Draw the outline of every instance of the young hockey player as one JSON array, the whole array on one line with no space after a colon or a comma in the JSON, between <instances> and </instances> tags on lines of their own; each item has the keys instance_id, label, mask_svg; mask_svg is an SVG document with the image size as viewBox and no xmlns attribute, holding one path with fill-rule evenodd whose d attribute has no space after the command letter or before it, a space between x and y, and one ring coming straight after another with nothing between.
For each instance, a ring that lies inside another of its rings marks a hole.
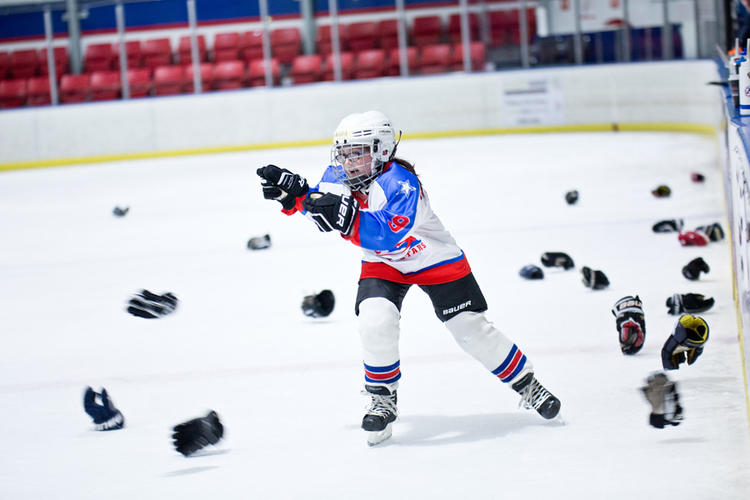
<instances>
[{"instance_id":1,"label":"young hockey player","mask_svg":"<svg viewBox=\"0 0 750 500\"><path fill-rule=\"evenodd\" d=\"M362 248L363 258L355 309L363 353L365 389L371 398L371 404L361 423L371 446L391 437L393 423L397 416L397 388L400 377L399 324L402 302L411 285L417 285L430 297L436 314L464 350L480 362L494 375L520 393L524 407L534 409L545 419L553 419L560 410L561 402L536 380L531 362L516 344L497 329L485 317L487 305L465 255L431 209L427 194L410 163L395 156L398 143L391 121L381 112L370 111L346 116L335 129L330 163L318 184L310 189L305 178L271 164L258 169L265 198L281 201L283 212L288 215L300 211L313 220L321 231L339 231L344 239Z\"/></svg>"}]
</instances>

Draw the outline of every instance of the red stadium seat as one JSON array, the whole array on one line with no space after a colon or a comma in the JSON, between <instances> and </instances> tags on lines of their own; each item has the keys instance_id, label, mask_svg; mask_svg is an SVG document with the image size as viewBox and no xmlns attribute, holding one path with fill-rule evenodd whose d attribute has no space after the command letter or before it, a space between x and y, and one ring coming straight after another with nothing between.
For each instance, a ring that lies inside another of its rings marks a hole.
<instances>
[{"instance_id":1,"label":"red stadium seat","mask_svg":"<svg viewBox=\"0 0 750 500\"><path fill-rule=\"evenodd\" d=\"M315 54L313 55L304 55L295 57L291 65L290 75L295 84L309 83L319 81L321 77L321 59L320 55Z\"/></svg>"},{"instance_id":2,"label":"red stadium seat","mask_svg":"<svg viewBox=\"0 0 750 500\"><path fill-rule=\"evenodd\" d=\"M172 64L172 58L171 45L168 38L147 40L142 42L142 49L144 66L152 70L158 66L163 66Z\"/></svg>"},{"instance_id":3,"label":"red stadium seat","mask_svg":"<svg viewBox=\"0 0 750 500\"><path fill-rule=\"evenodd\" d=\"M91 88L90 83L90 73L84 73L79 75L68 74L61 76L60 87L60 103L72 103L89 101Z\"/></svg>"},{"instance_id":4,"label":"red stadium seat","mask_svg":"<svg viewBox=\"0 0 750 500\"><path fill-rule=\"evenodd\" d=\"M331 25L323 25L318 27L317 31L316 42L317 53L324 56L332 52L332 41L331 37L332 29ZM349 50L349 43L348 26L346 25L338 24L339 44L339 52L345 52Z\"/></svg>"},{"instance_id":5,"label":"red stadium seat","mask_svg":"<svg viewBox=\"0 0 750 500\"><path fill-rule=\"evenodd\" d=\"M386 71L386 62L385 51L381 49L373 49L359 52L356 57L353 73L353 79L360 79L375 78L384 76Z\"/></svg>"},{"instance_id":6,"label":"red stadium seat","mask_svg":"<svg viewBox=\"0 0 750 500\"><path fill-rule=\"evenodd\" d=\"M128 70L143 67L143 54L141 40L131 40L126 42L126 51ZM115 53L115 57L113 65L114 69L120 69L120 58L119 54L120 48L119 43L113 43L113 49Z\"/></svg>"},{"instance_id":7,"label":"red stadium seat","mask_svg":"<svg viewBox=\"0 0 750 500\"><path fill-rule=\"evenodd\" d=\"M9 71L10 65L10 54L5 51L0 51L0 80L8 78Z\"/></svg>"},{"instance_id":8,"label":"red stadium seat","mask_svg":"<svg viewBox=\"0 0 750 500\"><path fill-rule=\"evenodd\" d=\"M206 92L213 89L213 79L214 63L200 63L201 87L202 92ZM186 81L184 91L188 93L194 93L194 81L193 64L189 65L185 66L185 74L184 76Z\"/></svg>"},{"instance_id":9,"label":"red stadium seat","mask_svg":"<svg viewBox=\"0 0 750 500\"><path fill-rule=\"evenodd\" d=\"M108 71L114 67L114 61L116 57L116 53L111 43L99 43L97 44L92 44L86 47L84 58L84 68L86 72L101 71Z\"/></svg>"},{"instance_id":10,"label":"red stadium seat","mask_svg":"<svg viewBox=\"0 0 750 500\"><path fill-rule=\"evenodd\" d=\"M249 64L252 61L264 58L263 49L263 31L259 30L254 31L250 31L243 34L240 39L240 60L242 60Z\"/></svg>"},{"instance_id":11,"label":"red stadium seat","mask_svg":"<svg viewBox=\"0 0 750 500\"><path fill-rule=\"evenodd\" d=\"M215 64L213 70L213 88L217 90L225 90L238 89L243 87L243 83L245 79L245 66L242 61L236 60L234 61L226 61Z\"/></svg>"},{"instance_id":12,"label":"red stadium seat","mask_svg":"<svg viewBox=\"0 0 750 500\"><path fill-rule=\"evenodd\" d=\"M347 80L352 78L353 70L354 54L351 52L340 52L341 64L342 80ZM333 54L327 54L324 59L323 64L324 69L322 79L328 81L334 81Z\"/></svg>"},{"instance_id":13,"label":"red stadium seat","mask_svg":"<svg viewBox=\"0 0 750 500\"><path fill-rule=\"evenodd\" d=\"M69 72L69 60L67 47L62 46L58 47L53 47L53 59L55 63L55 70L58 80L61 75ZM48 75L48 64L47 49L43 48L40 52L40 75Z\"/></svg>"},{"instance_id":14,"label":"red stadium seat","mask_svg":"<svg viewBox=\"0 0 750 500\"><path fill-rule=\"evenodd\" d=\"M240 60L240 34L236 32L232 32L228 33L216 33L214 40L214 62L221 62L231 60Z\"/></svg>"},{"instance_id":15,"label":"red stadium seat","mask_svg":"<svg viewBox=\"0 0 750 500\"><path fill-rule=\"evenodd\" d=\"M182 36L179 40L178 50L179 64L185 65L192 64L191 45L191 36ZM199 62L204 62L208 61L206 43L204 35L198 35L197 38L198 46Z\"/></svg>"},{"instance_id":16,"label":"red stadium seat","mask_svg":"<svg viewBox=\"0 0 750 500\"><path fill-rule=\"evenodd\" d=\"M152 86L150 70L146 68L134 68L128 70L129 93L131 98L144 97L150 95Z\"/></svg>"},{"instance_id":17,"label":"red stadium seat","mask_svg":"<svg viewBox=\"0 0 750 500\"><path fill-rule=\"evenodd\" d=\"M349 26L349 47L351 51L356 52L378 48L377 41L379 36L377 23L373 21L366 21L354 23Z\"/></svg>"},{"instance_id":18,"label":"red stadium seat","mask_svg":"<svg viewBox=\"0 0 750 500\"><path fill-rule=\"evenodd\" d=\"M415 18L413 22L412 33L413 43L418 47L437 44L441 42L442 38L442 24L439 16L428 16Z\"/></svg>"},{"instance_id":19,"label":"red stadium seat","mask_svg":"<svg viewBox=\"0 0 750 500\"><path fill-rule=\"evenodd\" d=\"M400 65L400 49L396 48L390 51L386 71L387 76L397 76L401 74ZM417 68L418 58L417 47L407 47L407 61L409 73L413 75Z\"/></svg>"},{"instance_id":20,"label":"red stadium seat","mask_svg":"<svg viewBox=\"0 0 750 500\"><path fill-rule=\"evenodd\" d=\"M11 108L24 106L26 104L27 96L27 83L26 79L12 79L0 81L0 108Z\"/></svg>"},{"instance_id":21,"label":"red stadium seat","mask_svg":"<svg viewBox=\"0 0 750 500\"><path fill-rule=\"evenodd\" d=\"M39 74L40 58L38 50L29 49L27 50L19 50L11 52L10 57L10 71L12 78L18 79L22 78L26 79L35 76Z\"/></svg>"},{"instance_id":22,"label":"red stadium seat","mask_svg":"<svg viewBox=\"0 0 750 500\"><path fill-rule=\"evenodd\" d=\"M250 86L266 86L265 75L265 61L261 59L259 60L253 60L249 65L247 79L247 84ZM271 59L271 63L272 85L278 85L280 77L280 66L278 60L274 59Z\"/></svg>"},{"instance_id":23,"label":"red stadium seat","mask_svg":"<svg viewBox=\"0 0 750 500\"><path fill-rule=\"evenodd\" d=\"M470 49L471 71L483 71L486 65L485 50L484 44L481 42L472 42L470 45ZM450 66L453 71L464 71L463 56L463 46L460 42L453 46L452 57Z\"/></svg>"},{"instance_id":24,"label":"red stadium seat","mask_svg":"<svg viewBox=\"0 0 750 500\"><path fill-rule=\"evenodd\" d=\"M379 42L379 47L387 51L398 47L398 20L394 19L389 19L380 21L377 26L377 31ZM407 39L408 37L408 26L407 28Z\"/></svg>"},{"instance_id":25,"label":"red stadium seat","mask_svg":"<svg viewBox=\"0 0 750 500\"><path fill-rule=\"evenodd\" d=\"M154 95L172 95L181 93L186 83L184 71L185 66L177 65L166 65L164 66L159 66L154 69L153 82Z\"/></svg>"},{"instance_id":26,"label":"red stadium seat","mask_svg":"<svg viewBox=\"0 0 750 500\"><path fill-rule=\"evenodd\" d=\"M433 74L446 72L449 70L451 62L451 46L448 44L437 44L433 45L428 45L421 48L421 55L418 68L421 74Z\"/></svg>"},{"instance_id":27,"label":"red stadium seat","mask_svg":"<svg viewBox=\"0 0 750 500\"><path fill-rule=\"evenodd\" d=\"M108 100L116 99L120 97L121 86L120 71L98 71L91 74L91 99L95 101Z\"/></svg>"},{"instance_id":28,"label":"red stadium seat","mask_svg":"<svg viewBox=\"0 0 750 500\"><path fill-rule=\"evenodd\" d=\"M47 105L51 104L50 85L50 81L48 76L44 76L42 77L34 77L27 80L28 105L32 106L41 105Z\"/></svg>"},{"instance_id":29,"label":"red stadium seat","mask_svg":"<svg viewBox=\"0 0 750 500\"><path fill-rule=\"evenodd\" d=\"M282 28L274 30L270 34L272 53L273 58L275 58L282 64L292 64L293 58L300 54L301 46L301 39L299 30L294 27L290 28Z\"/></svg>"},{"instance_id":30,"label":"red stadium seat","mask_svg":"<svg viewBox=\"0 0 750 500\"><path fill-rule=\"evenodd\" d=\"M461 25L461 18L460 14L454 14L449 17L448 32L448 38L451 43L460 43L462 40ZM468 16L470 39L472 41L476 41L480 39L480 27L478 15L474 13L469 13L469 18Z\"/></svg>"},{"instance_id":31,"label":"red stadium seat","mask_svg":"<svg viewBox=\"0 0 750 500\"><path fill-rule=\"evenodd\" d=\"M495 46L508 45L520 45L520 10L504 10L502 11L492 11L489 15L491 45ZM536 19L534 9L527 9L527 27L530 42L536 30Z\"/></svg>"}]
</instances>

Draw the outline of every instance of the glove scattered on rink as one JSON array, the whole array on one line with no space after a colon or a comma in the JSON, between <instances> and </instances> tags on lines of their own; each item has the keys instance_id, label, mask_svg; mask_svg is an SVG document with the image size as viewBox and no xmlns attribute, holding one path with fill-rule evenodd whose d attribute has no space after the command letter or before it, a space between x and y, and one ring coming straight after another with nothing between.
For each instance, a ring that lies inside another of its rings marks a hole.
<instances>
[{"instance_id":1,"label":"glove scattered on rink","mask_svg":"<svg viewBox=\"0 0 750 500\"><path fill-rule=\"evenodd\" d=\"M573 259L567 254L563 252L546 252L542 254L541 259L542 264L546 267L562 267L566 270L571 269L575 267Z\"/></svg>"},{"instance_id":2,"label":"glove scattered on rink","mask_svg":"<svg viewBox=\"0 0 750 500\"><path fill-rule=\"evenodd\" d=\"M671 190L668 186L664 185L660 185L651 191L652 195L658 198L669 197L671 194Z\"/></svg>"},{"instance_id":3,"label":"glove scattered on rink","mask_svg":"<svg viewBox=\"0 0 750 500\"><path fill-rule=\"evenodd\" d=\"M353 196L347 195L337 195L330 193L322 194L318 192L314 192L304 199L302 203L304 208L307 212L307 216L313 220L322 232L338 231L345 235L349 234L356 219L359 211L359 204Z\"/></svg>"},{"instance_id":4,"label":"glove scattered on rink","mask_svg":"<svg viewBox=\"0 0 750 500\"><path fill-rule=\"evenodd\" d=\"M128 213L129 209L129 207L124 207L124 208L117 206L115 206L113 210L113 215L119 217L123 217Z\"/></svg>"},{"instance_id":5,"label":"glove scattered on rink","mask_svg":"<svg viewBox=\"0 0 750 500\"><path fill-rule=\"evenodd\" d=\"M679 369L679 365L685 362L689 365L692 365L702 353L705 345L709 337L709 328L705 320L702 317L685 314L679 318L673 334L669 336L663 347L661 352L663 368L666 370L672 370Z\"/></svg>"},{"instance_id":6,"label":"glove scattered on rink","mask_svg":"<svg viewBox=\"0 0 750 500\"><path fill-rule=\"evenodd\" d=\"M692 260L686 265L682 269L682 273L685 278L692 281L698 280L701 272L706 273L710 272L710 268L706 262L700 257L699 257Z\"/></svg>"},{"instance_id":7,"label":"glove scattered on rink","mask_svg":"<svg viewBox=\"0 0 750 500\"><path fill-rule=\"evenodd\" d=\"M526 279L532 280L536 280L543 279L544 275L542 269L535 265L530 264L523 267L519 272L520 276Z\"/></svg>"},{"instance_id":8,"label":"glove scattered on rink","mask_svg":"<svg viewBox=\"0 0 750 500\"><path fill-rule=\"evenodd\" d=\"M205 417L201 417L189 420L174 427L172 437L174 446L177 451L187 457L209 445L213 445L223 438L224 428L218 416L215 411L211 410Z\"/></svg>"},{"instance_id":9,"label":"glove scattered on rink","mask_svg":"<svg viewBox=\"0 0 750 500\"><path fill-rule=\"evenodd\" d=\"M267 234L262 236L253 237L248 240L247 244L247 248L253 250L260 250L269 248L271 245L271 241L270 236L271 235Z\"/></svg>"},{"instance_id":10,"label":"glove scattered on rink","mask_svg":"<svg viewBox=\"0 0 750 500\"><path fill-rule=\"evenodd\" d=\"M585 286L594 290L600 290L608 287L610 283L606 275L600 270L593 270L585 265L581 270L582 276L582 281Z\"/></svg>"},{"instance_id":11,"label":"glove scattered on rink","mask_svg":"<svg viewBox=\"0 0 750 500\"><path fill-rule=\"evenodd\" d=\"M695 229L695 231L706 235L711 242L715 242L724 239L725 235L722 226L718 223L714 223L706 226L700 226Z\"/></svg>"},{"instance_id":12,"label":"glove scattered on rink","mask_svg":"<svg viewBox=\"0 0 750 500\"><path fill-rule=\"evenodd\" d=\"M632 355L641 350L645 341L646 330L645 323L645 318L641 300L637 294L635 297L631 296L626 296L618 300L611 311L616 319L616 326L618 333L621 350L623 354Z\"/></svg>"},{"instance_id":13,"label":"glove scattered on rink","mask_svg":"<svg viewBox=\"0 0 750 500\"><path fill-rule=\"evenodd\" d=\"M285 169L270 164L257 169L256 173L261 178L261 182L264 198L266 199L280 201L284 210L290 210L294 208L296 204L296 199L307 194L309 187L306 179Z\"/></svg>"},{"instance_id":14,"label":"glove scattered on rink","mask_svg":"<svg viewBox=\"0 0 750 500\"><path fill-rule=\"evenodd\" d=\"M678 240L682 246L706 246L708 243L708 237L700 231L690 231L678 234Z\"/></svg>"},{"instance_id":15,"label":"glove scattered on rink","mask_svg":"<svg viewBox=\"0 0 750 500\"><path fill-rule=\"evenodd\" d=\"M335 304L335 298L333 292L330 290L326 289L317 294L305 296L302 302L301 307L303 313L307 316L315 318L327 317L333 311Z\"/></svg>"},{"instance_id":16,"label":"glove scattered on rink","mask_svg":"<svg viewBox=\"0 0 750 500\"><path fill-rule=\"evenodd\" d=\"M640 388L651 407L651 412L649 418L650 425L657 428L663 428L667 425L678 426L683 419L683 413L682 408L679 403L679 396L675 382L670 381L665 373L659 372L649 376L644 387Z\"/></svg>"},{"instance_id":17,"label":"glove scattered on rink","mask_svg":"<svg viewBox=\"0 0 750 500\"><path fill-rule=\"evenodd\" d=\"M128 302L127 312L135 316L150 319L160 318L174 312L178 304L178 299L170 291L162 295L157 295L145 289L134 295Z\"/></svg>"},{"instance_id":18,"label":"glove scattered on rink","mask_svg":"<svg viewBox=\"0 0 750 500\"><path fill-rule=\"evenodd\" d=\"M653 232L657 233L680 232L684 225L683 219L669 219L656 222L652 227Z\"/></svg>"},{"instance_id":19,"label":"glove scattered on rink","mask_svg":"<svg viewBox=\"0 0 750 500\"><path fill-rule=\"evenodd\" d=\"M566 202L570 205L574 204L578 201L579 197L579 192L576 190L573 190L566 192L565 197Z\"/></svg>"},{"instance_id":20,"label":"glove scattered on rink","mask_svg":"<svg viewBox=\"0 0 750 500\"><path fill-rule=\"evenodd\" d=\"M674 294L666 300L666 304L669 314L674 315L678 315L683 313L687 313L691 314L704 312L712 308L715 302L713 298L705 296L701 294L690 293L686 294Z\"/></svg>"},{"instance_id":21,"label":"glove scattered on rink","mask_svg":"<svg viewBox=\"0 0 750 500\"><path fill-rule=\"evenodd\" d=\"M124 418L122 414L114 405L108 395L107 391L103 387L101 393L96 393L91 387L87 387L84 394L83 402L85 411L93 420L95 425L95 429L99 431L105 431L121 429L124 425Z\"/></svg>"},{"instance_id":22,"label":"glove scattered on rink","mask_svg":"<svg viewBox=\"0 0 750 500\"><path fill-rule=\"evenodd\" d=\"M693 172L692 174L691 172L691 179L693 182L700 183L704 182L705 178L706 177L702 174L697 172Z\"/></svg>"}]
</instances>

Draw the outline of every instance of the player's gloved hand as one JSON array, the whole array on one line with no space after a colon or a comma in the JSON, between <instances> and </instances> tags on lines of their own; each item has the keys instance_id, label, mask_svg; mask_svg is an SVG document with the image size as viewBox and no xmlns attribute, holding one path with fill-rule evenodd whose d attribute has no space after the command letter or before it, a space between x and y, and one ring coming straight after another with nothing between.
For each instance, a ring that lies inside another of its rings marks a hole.
<instances>
[{"instance_id":1,"label":"player's gloved hand","mask_svg":"<svg viewBox=\"0 0 750 500\"><path fill-rule=\"evenodd\" d=\"M323 194L315 191L303 200L303 206L306 211L308 216L313 220L321 231L328 232L334 230L340 231L344 236L349 234L359 211L359 203L350 195L337 195L329 193Z\"/></svg>"},{"instance_id":2,"label":"player's gloved hand","mask_svg":"<svg viewBox=\"0 0 750 500\"><path fill-rule=\"evenodd\" d=\"M652 408L649 421L652 426L659 428L664 428L666 424L676 426L680 424L682 420L682 408L679 403L679 397L676 387L676 383L670 381L665 373L656 373L648 377L646 385L641 389Z\"/></svg>"},{"instance_id":3,"label":"player's gloved hand","mask_svg":"<svg viewBox=\"0 0 750 500\"><path fill-rule=\"evenodd\" d=\"M282 169L274 165L270 164L257 169L256 174L261 177L261 182L264 198L278 201L281 203L284 210L290 210L295 206L297 197L306 195L309 189L306 179L286 169Z\"/></svg>"},{"instance_id":4,"label":"player's gloved hand","mask_svg":"<svg viewBox=\"0 0 750 500\"><path fill-rule=\"evenodd\" d=\"M129 300L127 310L132 315L144 318L151 319L158 318L172 313L176 308L179 300L172 293L168 292L162 295L158 295L144 289Z\"/></svg>"},{"instance_id":5,"label":"player's gloved hand","mask_svg":"<svg viewBox=\"0 0 750 500\"><path fill-rule=\"evenodd\" d=\"M121 429L124 425L124 418L121 412L117 409L109 398L107 391L103 387L101 393L96 393L91 387L87 387L84 396L83 402L86 413L93 419L96 430L103 431Z\"/></svg>"},{"instance_id":6,"label":"player's gloved hand","mask_svg":"<svg viewBox=\"0 0 750 500\"><path fill-rule=\"evenodd\" d=\"M177 425L173 429L173 443L177 451L186 457L207 446L215 444L223 437L223 426L218 416L215 411L211 411L204 417L196 418Z\"/></svg>"},{"instance_id":7,"label":"player's gloved hand","mask_svg":"<svg viewBox=\"0 0 750 500\"><path fill-rule=\"evenodd\" d=\"M642 302L638 296L625 296L616 302L612 310L613 315L616 317L616 327L618 331L621 350L623 354L630 355L637 353L643 346L646 332L644 312L642 308Z\"/></svg>"},{"instance_id":8,"label":"player's gloved hand","mask_svg":"<svg viewBox=\"0 0 750 500\"><path fill-rule=\"evenodd\" d=\"M671 370L678 369L680 364L686 361L688 365L693 364L702 353L709 336L709 327L702 317L686 314L681 316L676 326L673 334L668 338L663 347L661 352L663 367L667 370Z\"/></svg>"}]
</instances>

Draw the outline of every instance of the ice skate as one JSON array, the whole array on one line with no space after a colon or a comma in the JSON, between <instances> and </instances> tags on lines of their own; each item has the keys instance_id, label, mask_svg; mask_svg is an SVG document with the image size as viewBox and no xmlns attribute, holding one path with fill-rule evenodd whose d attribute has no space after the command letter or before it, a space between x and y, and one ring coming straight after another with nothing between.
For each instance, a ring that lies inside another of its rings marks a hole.
<instances>
[{"instance_id":1,"label":"ice skate","mask_svg":"<svg viewBox=\"0 0 750 500\"><path fill-rule=\"evenodd\" d=\"M558 415L561 405L560 400L552 394L539 383L534 376L533 372L530 372L525 375L511 387L523 397L518 405L528 409L535 409L544 419L553 419Z\"/></svg>"},{"instance_id":2,"label":"ice skate","mask_svg":"<svg viewBox=\"0 0 750 500\"><path fill-rule=\"evenodd\" d=\"M395 389L392 393L386 386L365 385L366 394L371 395L371 403L362 421L362 429L367 432L367 441L369 446L374 446L391 437L392 433L392 425L397 417L397 395Z\"/></svg>"}]
</instances>

